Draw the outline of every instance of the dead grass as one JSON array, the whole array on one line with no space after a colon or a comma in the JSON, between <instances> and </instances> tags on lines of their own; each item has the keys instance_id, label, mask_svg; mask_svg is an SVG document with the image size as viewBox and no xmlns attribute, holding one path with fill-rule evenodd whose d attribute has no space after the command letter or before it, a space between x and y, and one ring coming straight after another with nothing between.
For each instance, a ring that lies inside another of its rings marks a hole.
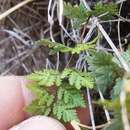
<instances>
[{"instance_id":1,"label":"dead grass","mask_svg":"<svg viewBox=\"0 0 130 130\"><path fill-rule=\"evenodd\" d=\"M36 2L32 2L19 9L11 14L1 21L0 22L0 71L1 75L13 74L18 75L23 75L42 68L45 67L47 56L48 58L47 50L41 47L38 46L33 42L44 37L48 37L49 31L49 26L47 20L47 12L48 0L39 0ZM9 9L13 6L21 2L21 0L2 0L0 3L0 13L4 12Z\"/></svg>"}]
</instances>

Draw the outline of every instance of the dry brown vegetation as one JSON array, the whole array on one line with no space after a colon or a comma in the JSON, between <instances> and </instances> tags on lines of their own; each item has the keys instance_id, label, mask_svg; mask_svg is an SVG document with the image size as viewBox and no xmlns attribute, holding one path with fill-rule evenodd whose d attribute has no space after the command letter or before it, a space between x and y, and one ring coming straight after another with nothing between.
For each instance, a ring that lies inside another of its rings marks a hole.
<instances>
[{"instance_id":1,"label":"dry brown vegetation","mask_svg":"<svg viewBox=\"0 0 130 130\"><path fill-rule=\"evenodd\" d=\"M48 36L49 26L48 28L47 16L47 12L48 0L38 0L37 2L33 2L28 4L17 10L0 21L0 73L3 75L12 74L23 75L31 72L38 69L45 67L46 58L47 58L45 51L47 51L43 48L39 47L34 44L34 41ZM0 12L2 13L21 2L21 0L1 0L0 5Z\"/></svg>"}]
</instances>

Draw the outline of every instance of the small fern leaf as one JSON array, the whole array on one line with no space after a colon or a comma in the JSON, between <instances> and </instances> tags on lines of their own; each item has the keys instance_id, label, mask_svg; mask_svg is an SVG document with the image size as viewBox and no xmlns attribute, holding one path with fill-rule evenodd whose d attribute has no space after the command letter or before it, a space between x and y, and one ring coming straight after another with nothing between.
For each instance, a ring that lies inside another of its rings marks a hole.
<instances>
[{"instance_id":1,"label":"small fern leaf","mask_svg":"<svg viewBox=\"0 0 130 130\"><path fill-rule=\"evenodd\" d=\"M52 95L50 95L47 101L47 107L52 106L50 105L54 102L54 98L56 98Z\"/></svg>"},{"instance_id":2,"label":"small fern leaf","mask_svg":"<svg viewBox=\"0 0 130 130\"><path fill-rule=\"evenodd\" d=\"M78 120L76 110L66 110L64 111L63 112L63 118L64 122L71 122L73 120L79 121L79 118Z\"/></svg>"},{"instance_id":3,"label":"small fern leaf","mask_svg":"<svg viewBox=\"0 0 130 130\"><path fill-rule=\"evenodd\" d=\"M50 113L51 112L51 108L46 108L44 114L46 116L48 116Z\"/></svg>"},{"instance_id":4,"label":"small fern leaf","mask_svg":"<svg viewBox=\"0 0 130 130\"><path fill-rule=\"evenodd\" d=\"M53 109L53 113L55 117L56 115L57 119L61 120L63 115L64 107L59 105L60 104L55 104Z\"/></svg>"},{"instance_id":5,"label":"small fern leaf","mask_svg":"<svg viewBox=\"0 0 130 130\"><path fill-rule=\"evenodd\" d=\"M70 74L69 79L70 86L71 84L72 86L75 85L75 81L77 80L78 74L74 71Z\"/></svg>"},{"instance_id":6,"label":"small fern leaf","mask_svg":"<svg viewBox=\"0 0 130 130\"><path fill-rule=\"evenodd\" d=\"M88 15L85 9L84 9L80 6L77 5L73 6L69 3L64 3L64 16L65 16L71 19L76 20L79 24L80 25L85 22L88 17Z\"/></svg>"},{"instance_id":7,"label":"small fern leaf","mask_svg":"<svg viewBox=\"0 0 130 130\"><path fill-rule=\"evenodd\" d=\"M43 71L34 72L34 73L28 76L28 78L32 80L37 82L38 84L38 85L42 86L46 86L49 87L53 85L60 86L61 85L61 81L60 74L59 72L55 70L50 70L52 69L48 70L44 69Z\"/></svg>"},{"instance_id":8,"label":"small fern leaf","mask_svg":"<svg viewBox=\"0 0 130 130\"><path fill-rule=\"evenodd\" d=\"M65 92L64 88L60 87L58 90L57 95L58 100L61 100L64 94L64 90Z\"/></svg>"},{"instance_id":9,"label":"small fern leaf","mask_svg":"<svg viewBox=\"0 0 130 130\"><path fill-rule=\"evenodd\" d=\"M114 3L104 4L100 2L96 3L96 5L94 7L94 8L90 13L95 16L98 16L106 13L107 14L103 16L100 18L106 20L112 18L112 16L113 16L118 12L117 5Z\"/></svg>"},{"instance_id":10,"label":"small fern leaf","mask_svg":"<svg viewBox=\"0 0 130 130\"><path fill-rule=\"evenodd\" d=\"M61 76L62 79L66 78L72 73L72 69L65 68L62 73Z\"/></svg>"},{"instance_id":11,"label":"small fern leaf","mask_svg":"<svg viewBox=\"0 0 130 130\"><path fill-rule=\"evenodd\" d=\"M44 112L43 112L45 109L46 108L38 105L39 100L33 100L35 101L31 101L33 102L28 106L25 108L26 112L27 112L31 115L37 115L44 114Z\"/></svg>"},{"instance_id":12,"label":"small fern leaf","mask_svg":"<svg viewBox=\"0 0 130 130\"><path fill-rule=\"evenodd\" d=\"M81 89L83 87L93 88L93 83L94 85L93 79L90 74L86 72L86 73L79 71L73 70L69 76L68 77L70 85L74 86L78 89Z\"/></svg>"},{"instance_id":13,"label":"small fern leaf","mask_svg":"<svg viewBox=\"0 0 130 130\"><path fill-rule=\"evenodd\" d=\"M65 91L64 94L64 102L67 104L70 100L70 93L67 92L69 91Z\"/></svg>"},{"instance_id":14,"label":"small fern leaf","mask_svg":"<svg viewBox=\"0 0 130 130\"><path fill-rule=\"evenodd\" d=\"M121 90L123 86L123 79L120 79L120 78L116 80L116 83L114 87L113 88L111 95L112 99L115 99L119 97Z\"/></svg>"},{"instance_id":15,"label":"small fern leaf","mask_svg":"<svg viewBox=\"0 0 130 130\"><path fill-rule=\"evenodd\" d=\"M107 87L111 86L113 82L115 79L123 76L123 71L113 60L113 56L111 54L101 51L99 52L93 52L92 51L91 56L87 57L87 60L90 67L89 68L90 72L91 71L96 83L97 88L101 88L100 89L103 93L105 92Z\"/></svg>"}]
</instances>

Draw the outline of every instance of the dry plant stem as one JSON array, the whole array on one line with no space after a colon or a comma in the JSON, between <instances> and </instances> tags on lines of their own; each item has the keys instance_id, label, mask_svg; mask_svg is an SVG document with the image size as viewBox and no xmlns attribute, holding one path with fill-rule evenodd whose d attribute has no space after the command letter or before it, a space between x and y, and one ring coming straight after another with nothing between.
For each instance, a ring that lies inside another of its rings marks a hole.
<instances>
[{"instance_id":1,"label":"dry plant stem","mask_svg":"<svg viewBox=\"0 0 130 130\"><path fill-rule=\"evenodd\" d=\"M8 69L1 74L1 76L3 76L7 75L10 71L16 67L22 66L20 65L22 64L18 61L20 60L17 61ZM35 47L31 50L29 50L29 52L20 59L21 63L23 61L28 57L33 54L33 52L39 47L37 46L33 46Z\"/></svg>"},{"instance_id":2,"label":"dry plant stem","mask_svg":"<svg viewBox=\"0 0 130 130\"><path fill-rule=\"evenodd\" d=\"M2 30L0 30L1 31L8 33L9 35L14 37L23 43L24 45L29 46L28 42L24 40L20 35L19 37L19 34L13 31L4 29Z\"/></svg>"},{"instance_id":3,"label":"dry plant stem","mask_svg":"<svg viewBox=\"0 0 130 130\"><path fill-rule=\"evenodd\" d=\"M95 122L94 117L93 110L92 106L90 93L88 87L87 90L88 102L90 114L91 119L92 127L93 130L96 130Z\"/></svg>"},{"instance_id":4,"label":"dry plant stem","mask_svg":"<svg viewBox=\"0 0 130 130\"><path fill-rule=\"evenodd\" d=\"M0 15L0 20L1 20L9 15L13 12L22 7L28 3L34 1L32 0L26 0L22 2L11 8L5 12Z\"/></svg>"},{"instance_id":5,"label":"dry plant stem","mask_svg":"<svg viewBox=\"0 0 130 130\"><path fill-rule=\"evenodd\" d=\"M71 125L73 126L74 130L81 130L80 126L79 125L76 121L71 121Z\"/></svg>"},{"instance_id":6,"label":"dry plant stem","mask_svg":"<svg viewBox=\"0 0 130 130\"><path fill-rule=\"evenodd\" d=\"M126 93L124 87L125 86L123 86L120 96L121 112L122 118L124 129L125 130L130 130L129 122L128 119L128 115L127 117L128 113L127 115L126 101Z\"/></svg>"},{"instance_id":7,"label":"dry plant stem","mask_svg":"<svg viewBox=\"0 0 130 130\"><path fill-rule=\"evenodd\" d=\"M63 4L63 0L57 0L57 12L59 24L62 29L66 34L72 41L75 41L68 32L65 28L63 24L63 11L64 7Z\"/></svg>"},{"instance_id":8,"label":"dry plant stem","mask_svg":"<svg viewBox=\"0 0 130 130\"><path fill-rule=\"evenodd\" d=\"M126 1L127 0L117 0L116 3L117 4L119 4Z\"/></svg>"},{"instance_id":9,"label":"dry plant stem","mask_svg":"<svg viewBox=\"0 0 130 130\"><path fill-rule=\"evenodd\" d=\"M123 16L116 15L124 22L129 22L130 24L130 19L122 17Z\"/></svg>"},{"instance_id":10,"label":"dry plant stem","mask_svg":"<svg viewBox=\"0 0 130 130\"><path fill-rule=\"evenodd\" d=\"M74 30L73 20L71 20L71 24L73 35L75 41L78 42L78 40L75 29Z\"/></svg>"},{"instance_id":11,"label":"dry plant stem","mask_svg":"<svg viewBox=\"0 0 130 130\"><path fill-rule=\"evenodd\" d=\"M59 13L58 14L59 25L62 25L63 13L63 7L64 9L63 4L63 0L58 0L57 2L59 3L57 4L58 10Z\"/></svg>"},{"instance_id":12,"label":"dry plant stem","mask_svg":"<svg viewBox=\"0 0 130 130\"><path fill-rule=\"evenodd\" d=\"M97 25L93 24L92 25L89 30L83 41L83 43L87 42L91 37L94 30L96 26Z\"/></svg>"},{"instance_id":13,"label":"dry plant stem","mask_svg":"<svg viewBox=\"0 0 130 130\"><path fill-rule=\"evenodd\" d=\"M52 29L54 21L53 22L54 11L56 4L56 3L53 4L52 11L51 10L52 0L49 1L48 10L48 22L50 25L50 36L52 41L54 42L55 41L53 37L53 34ZM50 14L51 11L52 14Z\"/></svg>"},{"instance_id":14,"label":"dry plant stem","mask_svg":"<svg viewBox=\"0 0 130 130\"><path fill-rule=\"evenodd\" d=\"M118 37L119 45L121 52L123 51L121 41L120 28L120 19L119 17L118 24ZM122 8L123 2L122 2L120 6L119 12L119 16L120 16Z\"/></svg>"},{"instance_id":15,"label":"dry plant stem","mask_svg":"<svg viewBox=\"0 0 130 130\"><path fill-rule=\"evenodd\" d=\"M107 120L108 123L111 123L111 119L109 113L104 105L103 109L104 107L104 110ZM102 93L99 89L99 94L102 101L104 101L104 98Z\"/></svg>"},{"instance_id":16,"label":"dry plant stem","mask_svg":"<svg viewBox=\"0 0 130 130\"><path fill-rule=\"evenodd\" d=\"M91 126L86 125L76 122L77 125L84 128L89 129L93 129L93 127ZM95 126L97 130L98 129L101 129L105 127L110 125L110 123L106 123L104 124L103 124Z\"/></svg>"},{"instance_id":17,"label":"dry plant stem","mask_svg":"<svg viewBox=\"0 0 130 130\"><path fill-rule=\"evenodd\" d=\"M52 28L53 30L54 19L53 21L54 17L54 13L56 5L57 4L55 0L54 3L52 7L52 8L51 10L52 0L49 1L48 10L48 21L50 25L50 36L52 41L55 42L55 40L53 36L53 31ZM57 53L57 57L56 68L58 70L60 62L59 59L59 53ZM51 11L51 15L50 13Z\"/></svg>"},{"instance_id":18,"label":"dry plant stem","mask_svg":"<svg viewBox=\"0 0 130 130\"><path fill-rule=\"evenodd\" d=\"M130 70L127 64L120 54L118 50L115 46L113 42L108 35L100 23L96 20L97 21L96 24L98 28L102 34L109 44L115 53L117 57L123 66L126 71L126 72L130 72Z\"/></svg>"},{"instance_id":19,"label":"dry plant stem","mask_svg":"<svg viewBox=\"0 0 130 130\"><path fill-rule=\"evenodd\" d=\"M87 3L86 0L81 0L79 1L83 2L84 6L85 4L86 9L91 10L91 9Z\"/></svg>"}]
</instances>

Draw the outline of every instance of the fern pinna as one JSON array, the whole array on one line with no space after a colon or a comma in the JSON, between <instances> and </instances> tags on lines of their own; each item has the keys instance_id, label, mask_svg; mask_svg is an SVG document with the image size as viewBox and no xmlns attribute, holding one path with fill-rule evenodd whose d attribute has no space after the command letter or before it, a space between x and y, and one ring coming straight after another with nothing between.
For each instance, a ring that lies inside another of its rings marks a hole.
<instances>
[{"instance_id":1,"label":"fern pinna","mask_svg":"<svg viewBox=\"0 0 130 130\"><path fill-rule=\"evenodd\" d=\"M34 81L34 83L33 83L28 86L36 96L36 98L32 103L31 105L27 107L27 111L32 114L35 115L40 114L53 116L54 117L65 122L69 122L73 120L79 120L76 113L76 108L79 107L85 107L85 100L82 93L81 92L81 88L87 88L85 87L92 88L93 88L93 78L92 78L90 73L85 73L81 71L78 71L74 69L67 69L67 68L62 71L64 72L58 72L60 71L49 69L51 70L44 69L46 70L36 72L30 75L29 78L30 79ZM54 92L51 92L51 89L54 89Z\"/></svg>"}]
</instances>

